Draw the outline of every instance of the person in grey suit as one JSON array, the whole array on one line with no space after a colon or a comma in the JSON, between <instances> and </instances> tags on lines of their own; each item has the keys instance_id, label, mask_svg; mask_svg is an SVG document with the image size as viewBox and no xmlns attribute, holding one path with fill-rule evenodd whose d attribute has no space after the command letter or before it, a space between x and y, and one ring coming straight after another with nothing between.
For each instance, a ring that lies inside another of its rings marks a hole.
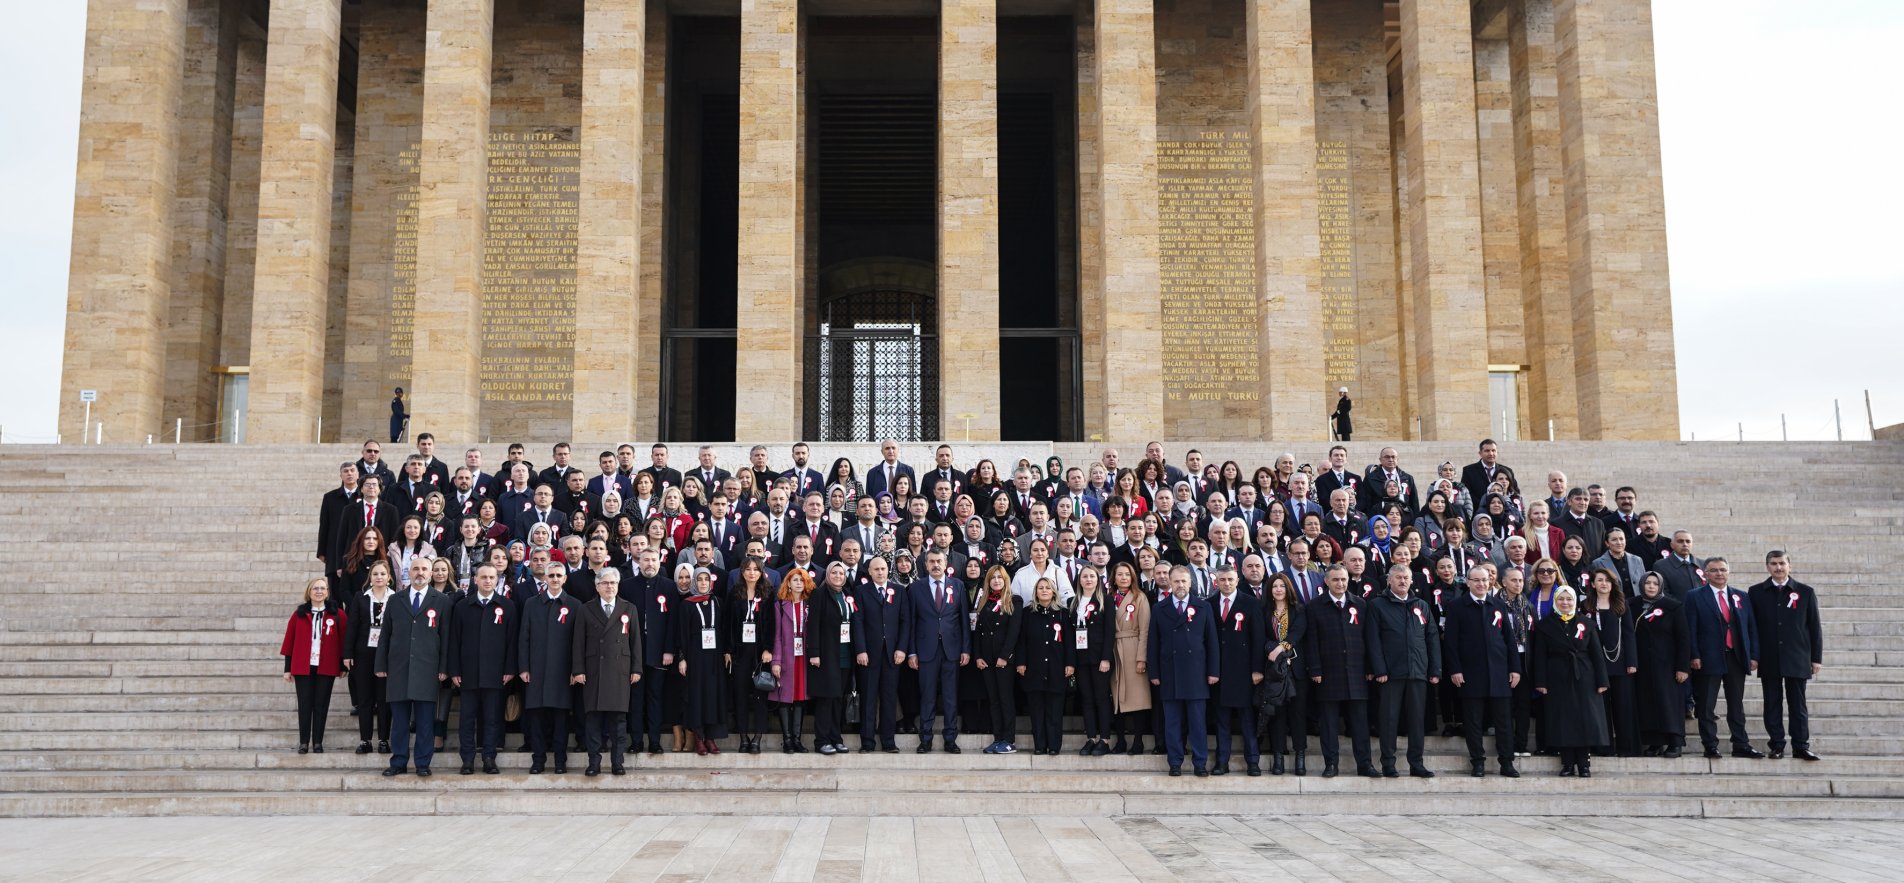
<instances>
[{"instance_id":1,"label":"person in grey suit","mask_svg":"<svg viewBox=\"0 0 1904 883\"><path fill-rule=\"evenodd\" d=\"M392 753L385 777L406 773L414 740L416 775L428 777L434 749L432 725L439 686L448 676L451 600L447 595L414 582L411 589L393 597L386 610L375 659L375 675L386 680L386 698L392 710Z\"/></svg>"},{"instance_id":2,"label":"person in grey suit","mask_svg":"<svg viewBox=\"0 0 1904 883\"><path fill-rule=\"evenodd\" d=\"M1654 564L1652 570L1662 575L1667 595L1677 601L1684 603L1690 591L1705 585L1703 570L1706 562L1693 556L1691 534L1681 529L1672 535L1670 551Z\"/></svg>"}]
</instances>

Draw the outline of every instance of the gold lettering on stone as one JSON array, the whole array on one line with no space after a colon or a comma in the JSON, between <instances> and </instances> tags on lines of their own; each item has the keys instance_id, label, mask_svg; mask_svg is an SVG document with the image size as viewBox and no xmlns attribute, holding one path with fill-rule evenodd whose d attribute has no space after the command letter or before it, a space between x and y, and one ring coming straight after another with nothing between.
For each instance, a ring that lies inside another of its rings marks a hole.
<instances>
[{"instance_id":1,"label":"gold lettering on stone","mask_svg":"<svg viewBox=\"0 0 1904 883\"><path fill-rule=\"evenodd\" d=\"M1260 334L1255 266L1254 199L1250 137L1245 129L1168 127L1158 145L1161 296L1164 346L1163 369L1166 423L1180 434L1205 417L1215 422L1253 415L1261 400L1259 370Z\"/></svg>"},{"instance_id":2,"label":"gold lettering on stone","mask_svg":"<svg viewBox=\"0 0 1904 883\"><path fill-rule=\"evenodd\" d=\"M392 254L391 295L388 329L388 367L391 382L382 385L408 386L411 378L414 319L417 271L418 191L420 148L414 143L399 153L398 169L408 182L396 194L397 209Z\"/></svg>"},{"instance_id":3,"label":"gold lettering on stone","mask_svg":"<svg viewBox=\"0 0 1904 883\"><path fill-rule=\"evenodd\" d=\"M482 395L490 433L511 436L527 432L547 421L566 421L572 396L576 258L579 205L580 146L573 126L492 130L489 147L488 214L484 249Z\"/></svg>"},{"instance_id":4,"label":"gold lettering on stone","mask_svg":"<svg viewBox=\"0 0 1904 883\"><path fill-rule=\"evenodd\" d=\"M1322 310L1325 368L1328 385L1331 389L1351 384L1357 378L1357 319L1355 305L1356 286L1354 257L1353 192L1349 144L1345 141L1324 141L1319 143L1316 164L1318 181Z\"/></svg>"}]
</instances>

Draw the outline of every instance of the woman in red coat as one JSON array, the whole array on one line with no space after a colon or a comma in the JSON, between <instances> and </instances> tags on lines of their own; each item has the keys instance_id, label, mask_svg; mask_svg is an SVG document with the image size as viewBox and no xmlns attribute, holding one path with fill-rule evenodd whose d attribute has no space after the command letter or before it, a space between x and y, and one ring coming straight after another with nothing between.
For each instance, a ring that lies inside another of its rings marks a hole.
<instances>
[{"instance_id":1,"label":"woman in red coat","mask_svg":"<svg viewBox=\"0 0 1904 883\"><path fill-rule=\"evenodd\" d=\"M305 602L298 607L288 621L280 652L285 658L284 680L295 684L298 707L299 738L298 753L323 753L323 738L334 682L341 672L344 654L346 617L342 607L328 605L329 587L325 577L317 577L308 582L304 594Z\"/></svg>"}]
</instances>

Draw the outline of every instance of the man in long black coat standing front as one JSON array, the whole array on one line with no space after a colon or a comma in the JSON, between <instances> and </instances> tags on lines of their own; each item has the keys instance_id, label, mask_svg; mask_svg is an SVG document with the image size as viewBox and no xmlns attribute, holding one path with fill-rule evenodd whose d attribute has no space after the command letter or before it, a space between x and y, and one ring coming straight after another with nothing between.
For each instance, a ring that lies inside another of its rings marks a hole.
<instances>
[{"instance_id":1,"label":"man in long black coat standing front","mask_svg":"<svg viewBox=\"0 0 1904 883\"><path fill-rule=\"evenodd\" d=\"M1308 630L1305 639L1306 670L1316 686L1312 694L1319 701L1320 741L1325 764L1323 777L1339 775L1339 734L1342 718L1347 717L1353 755L1359 776L1380 777L1372 764L1368 741L1367 686L1374 647L1367 636L1369 624L1365 601L1348 591L1349 573L1342 565L1332 566L1325 576L1326 592L1316 597L1307 607Z\"/></svg>"},{"instance_id":2,"label":"man in long black coat standing front","mask_svg":"<svg viewBox=\"0 0 1904 883\"><path fill-rule=\"evenodd\" d=\"M495 592L499 578L494 566L480 565L473 575L475 589L453 608L448 671L452 683L461 690L462 704L458 742L463 775L473 774L478 746L478 724L481 728L480 745L484 774L498 774L496 755L502 739L504 688L513 682L518 669L517 654L518 607L511 601Z\"/></svg>"},{"instance_id":3,"label":"man in long black coat standing front","mask_svg":"<svg viewBox=\"0 0 1904 883\"><path fill-rule=\"evenodd\" d=\"M1758 632L1759 668L1764 700L1764 717L1771 758L1782 758L1786 745L1785 709L1789 707L1791 743L1795 757L1812 762L1820 757L1811 751L1806 691L1809 679L1821 671L1823 639L1816 594L1811 587L1792 579L1790 559L1783 550L1773 550L1765 556L1769 579L1751 587L1748 594Z\"/></svg>"},{"instance_id":4,"label":"man in long black coat standing front","mask_svg":"<svg viewBox=\"0 0 1904 883\"><path fill-rule=\"evenodd\" d=\"M451 604L449 596L413 582L411 590L393 595L386 608L384 623L375 658L375 675L386 680L386 699L392 710L392 756L385 777L406 773L414 746L416 775L430 777L434 745L433 722L440 683L447 679Z\"/></svg>"},{"instance_id":5,"label":"man in long black coat standing front","mask_svg":"<svg viewBox=\"0 0 1904 883\"><path fill-rule=\"evenodd\" d=\"M597 575L598 601L581 606L579 623L572 640L571 681L581 685L589 763L584 775L599 776L603 739L611 743L612 774L625 775L624 748L620 735L622 722L630 709L630 687L640 681L643 637L639 613L629 602L619 597L619 572L610 567Z\"/></svg>"},{"instance_id":6,"label":"man in long black coat standing front","mask_svg":"<svg viewBox=\"0 0 1904 883\"><path fill-rule=\"evenodd\" d=\"M1487 566L1474 566L1467 572L1467 596L1444 604L1445 624L1443 666L1461 701L1463 726L1473 778L1485 777L1484 728L1493 727L1496 735L1496 753L1501 775L1511 778L1520 777L1514 763L1515 739L1510 712L1511 695L1521 680L1521 656L1517 647L1513 614L1499 596L1490 593L1491 574Z\"/></svg>"},{"instance_id":7,"label":"man in long black coat standing front","mask_svg":"<svg viewBox=\"0 0 1904 883\"><path fill-rule=\"evenodd\" d=\"M1190 597L1192 578L1188 567L1176 566L1170 573L1170 595L1153 606L1147 652L1150 682L1160 687L1170 776L1180 776L1185 749L1184 727L1189 726L1189 743L1195 775L1207 777L1207 701L1220 676L1220 654L1213 613L1207 603Z\"/></svg>"},{"instance_id":8,"label":"man in long black coat standing front","mask_svg":"<svg viewBox=\"0 0 1904 883\"><path fill-rule=\"evenodd\" d=\"M567 570L563 564L551 562L544 571L545 590L524 600L517 654L523 686L524 731L531 750L531 774L543 774L548 754L553 751L555 773L566 773L571 711L578 689L571 684L574 632L579 622L580 601L565 593ZM620 573L607 579L619 583Z\"/></svg>"},{"instance_id":9,"label":"man in long black coat standing front","mask_svg":"<svg viewBox=\"0 0 1904 883\"><path fill-rule=\"evenodd\" d=\"M1214 609L1219 650L1219 679L1215 694L1215 710L1217 746L1214 774L1228 774L1233 731L1243 738L1247 775L1260 776L1260 750L1257 736L1258 718L1255 703L1255 685L1263 680L1267 664L1266 631L1261 605L1251 593L1239 591L1236 571L1224 565L1215 574L1217 593L1204 603Z\"/></svg>"}]
</instances>

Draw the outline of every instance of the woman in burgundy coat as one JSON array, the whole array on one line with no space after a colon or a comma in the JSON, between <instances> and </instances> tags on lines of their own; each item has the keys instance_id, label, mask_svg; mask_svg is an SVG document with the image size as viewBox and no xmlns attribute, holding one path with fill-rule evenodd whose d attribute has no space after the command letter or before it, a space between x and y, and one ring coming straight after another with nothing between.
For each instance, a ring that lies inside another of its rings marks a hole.
<instances>
[{"instance_id":1,"label":"woman in burgundy coat","mask_svg":"<svg viewBox=\"0 0 1904 883\"><path fill-rule=\"evenodd\" d=\"M284 680L295 684L298 709L299 738L298 753L323 753L323 738L334 682L341 672L344 654L346 617L341 606L328 605L329 585L325 577L316 577L306 584L303 602L288 620L280 652L285 658Z\"/></svg>"}]
</instances>

